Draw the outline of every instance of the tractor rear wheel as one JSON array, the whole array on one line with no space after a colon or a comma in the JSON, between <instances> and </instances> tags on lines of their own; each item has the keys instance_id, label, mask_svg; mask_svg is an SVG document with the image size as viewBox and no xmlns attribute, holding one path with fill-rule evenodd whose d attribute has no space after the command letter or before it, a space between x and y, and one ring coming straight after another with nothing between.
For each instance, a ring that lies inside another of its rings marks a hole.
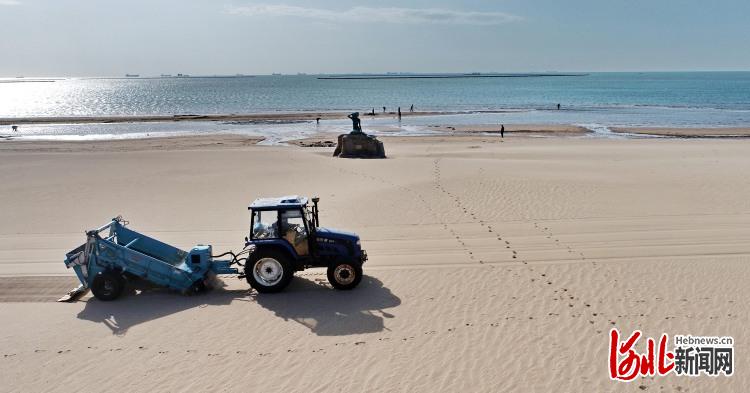
<instances>
[{"instance_id":1,"label":"tractor rear wheel","mask_svg":"<svg viewBox=\"0 0 750 393\"><path fill-rule=\"evenodd\" d=\"M246 264L245 271L246 278L251 287L260 293L272 293L279 292L285 288L291 280L293 275L293 269L292 264L288 257L283 253L273 250L258 250L252 254Z\"/></svg>"},{"instance_id":2,"label":"tractor rear wheel","mask_svg":"<svg viewBox=\"0 0 750 393\"><path fill-rule=\"evenodd\" d=\"M336 262L328 267L327 274L329 283L335 288L341 290L349 290L355 288L361 281L363 274L362 266L358 263L342 262Z\"/></svg>"},{"instance_id":3,"label":"tractor rear wheel","mask_svg":"<svg viewBox=\"0 0 750 393\"><path fill-rule=\"evenodd\" d=\"M94 296L101 301L109 301L114 300L120 296L125 286L125 281L121 274L113 271L105 271L97 274L92 283L91 290Z\"/></svg>"}]
</instances>

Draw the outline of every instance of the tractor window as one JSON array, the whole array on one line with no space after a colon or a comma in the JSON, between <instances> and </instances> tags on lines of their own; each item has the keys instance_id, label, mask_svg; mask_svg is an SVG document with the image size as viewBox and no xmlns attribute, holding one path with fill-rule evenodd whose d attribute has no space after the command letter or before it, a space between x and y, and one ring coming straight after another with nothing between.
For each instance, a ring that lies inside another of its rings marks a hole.
<instances>
[{"instance_id":1,"label":"tractor window","mask_svg":"<svg viewBox=\"0 0 750 393\"><path fill-rule=\"evenodd\" d=\"M254 211L253 218L252 239L258 239L274 238L278 237L277 232L277 224L278 212L274 210L275 211Z\"/></svg>"},{"instance_id":2,"label":"tractor window","mask_svg":"<svg viewBox=\"0 0 750 393\"><path fill-rule=\"evenodd\" d=\"M301 256L308 255L308 235L304 216L301 210L287 210L281 212L281 236L285 239L294 247L297 254Z\"/></svg>"}]
</instances>

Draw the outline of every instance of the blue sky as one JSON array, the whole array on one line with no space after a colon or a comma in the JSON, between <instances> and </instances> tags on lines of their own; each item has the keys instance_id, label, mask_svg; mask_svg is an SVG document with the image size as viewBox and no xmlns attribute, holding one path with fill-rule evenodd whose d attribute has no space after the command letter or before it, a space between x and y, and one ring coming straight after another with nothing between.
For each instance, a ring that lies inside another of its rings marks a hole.
<instances>
[{"instance_id":1,"label":"blue sky","mask_svg":"<svg viewBox=\"0 0 750 393\"><path fill-rule=\"evenodd\" d=\"M718 0L711 2L687 0L613 0L387 1L230 1L193 0L171 1L0 0L0 76L101 76L134 73L154 76L162 73L217 74L284 72L331 73L404 71L419 72L628 71L666 70L750 70L750 0Z\"/></svg>"}]
</instances>

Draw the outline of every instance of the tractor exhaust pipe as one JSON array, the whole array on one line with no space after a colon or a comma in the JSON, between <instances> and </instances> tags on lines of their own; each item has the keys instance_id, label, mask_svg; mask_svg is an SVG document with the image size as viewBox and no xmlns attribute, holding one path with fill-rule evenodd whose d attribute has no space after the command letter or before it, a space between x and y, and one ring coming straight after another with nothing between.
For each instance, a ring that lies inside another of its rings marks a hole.
<instances>
[{"instance_id":1,"label":"tractor exhaust pipe","mask_svg":"<svg viewBox=\"0 0 750 393\"><path fill-rule=\"evenodd\" d=\"M318 197L314 197L312 198L313 206L313 223L316 228L319 227L318 203L320 198Z\"/></svg>"}]
</instances>

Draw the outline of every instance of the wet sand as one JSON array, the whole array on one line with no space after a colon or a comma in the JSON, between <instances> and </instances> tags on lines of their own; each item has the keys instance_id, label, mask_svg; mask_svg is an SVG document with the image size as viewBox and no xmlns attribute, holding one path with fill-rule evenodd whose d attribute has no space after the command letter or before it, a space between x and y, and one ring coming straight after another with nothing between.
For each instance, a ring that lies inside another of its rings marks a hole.
<instances>
[{"instance_id":1,"label":"wet sand","mask_svg":"<svg viewBox=\"0 0 750 393\"><path fill-rule=\"evenodd\" d=\"M254 145L264 140L264 137L257 137L232 134L222 134L220 135L182 136L170 137L157 137L111 140L75 141L46 141L24 140L0 140L0 152L79 152L119 152L153 150L170 151L179 150L233 148Z\"/></svg>"},{"instance_id":2,"label":"wet sand","mask_svg":"<svg viewBox=\"0 0 750 393\"><path fill-rule=\"evenodd\" d=\"M724 138L750 137L750 128L745 127L727 128L640 128L632 127L628 128L620 127L615 127L610 130L619 133L624 133L650 135L686 138L692 137L711 138L709 137L717 138L726 137Z\"/></svg>"},{"instance_id":3,"label":"wet sand","mask_svg":"<svg viewBox=\"0 0 750 393\"><path fill-rule=\"evenodd\" d=\"M323 111L319 112L264 113L256 114L199 114L122 116L81 116L59 117L0 118L0 125L46 124L109 123L158 122L203 121L225 121L262 123L267 122L287 122L316 120L317 117L322 120L341 119L346 119L351 112L338 112ZM421 111L409 112L402 112L402 117L417 116L427 116L456 114L462 112L427 112ZM360 118L397 117L396 112L380 112L376 110L374 115L370 115L370 110L360 112Z\"/></svg>"}]
</instances>

